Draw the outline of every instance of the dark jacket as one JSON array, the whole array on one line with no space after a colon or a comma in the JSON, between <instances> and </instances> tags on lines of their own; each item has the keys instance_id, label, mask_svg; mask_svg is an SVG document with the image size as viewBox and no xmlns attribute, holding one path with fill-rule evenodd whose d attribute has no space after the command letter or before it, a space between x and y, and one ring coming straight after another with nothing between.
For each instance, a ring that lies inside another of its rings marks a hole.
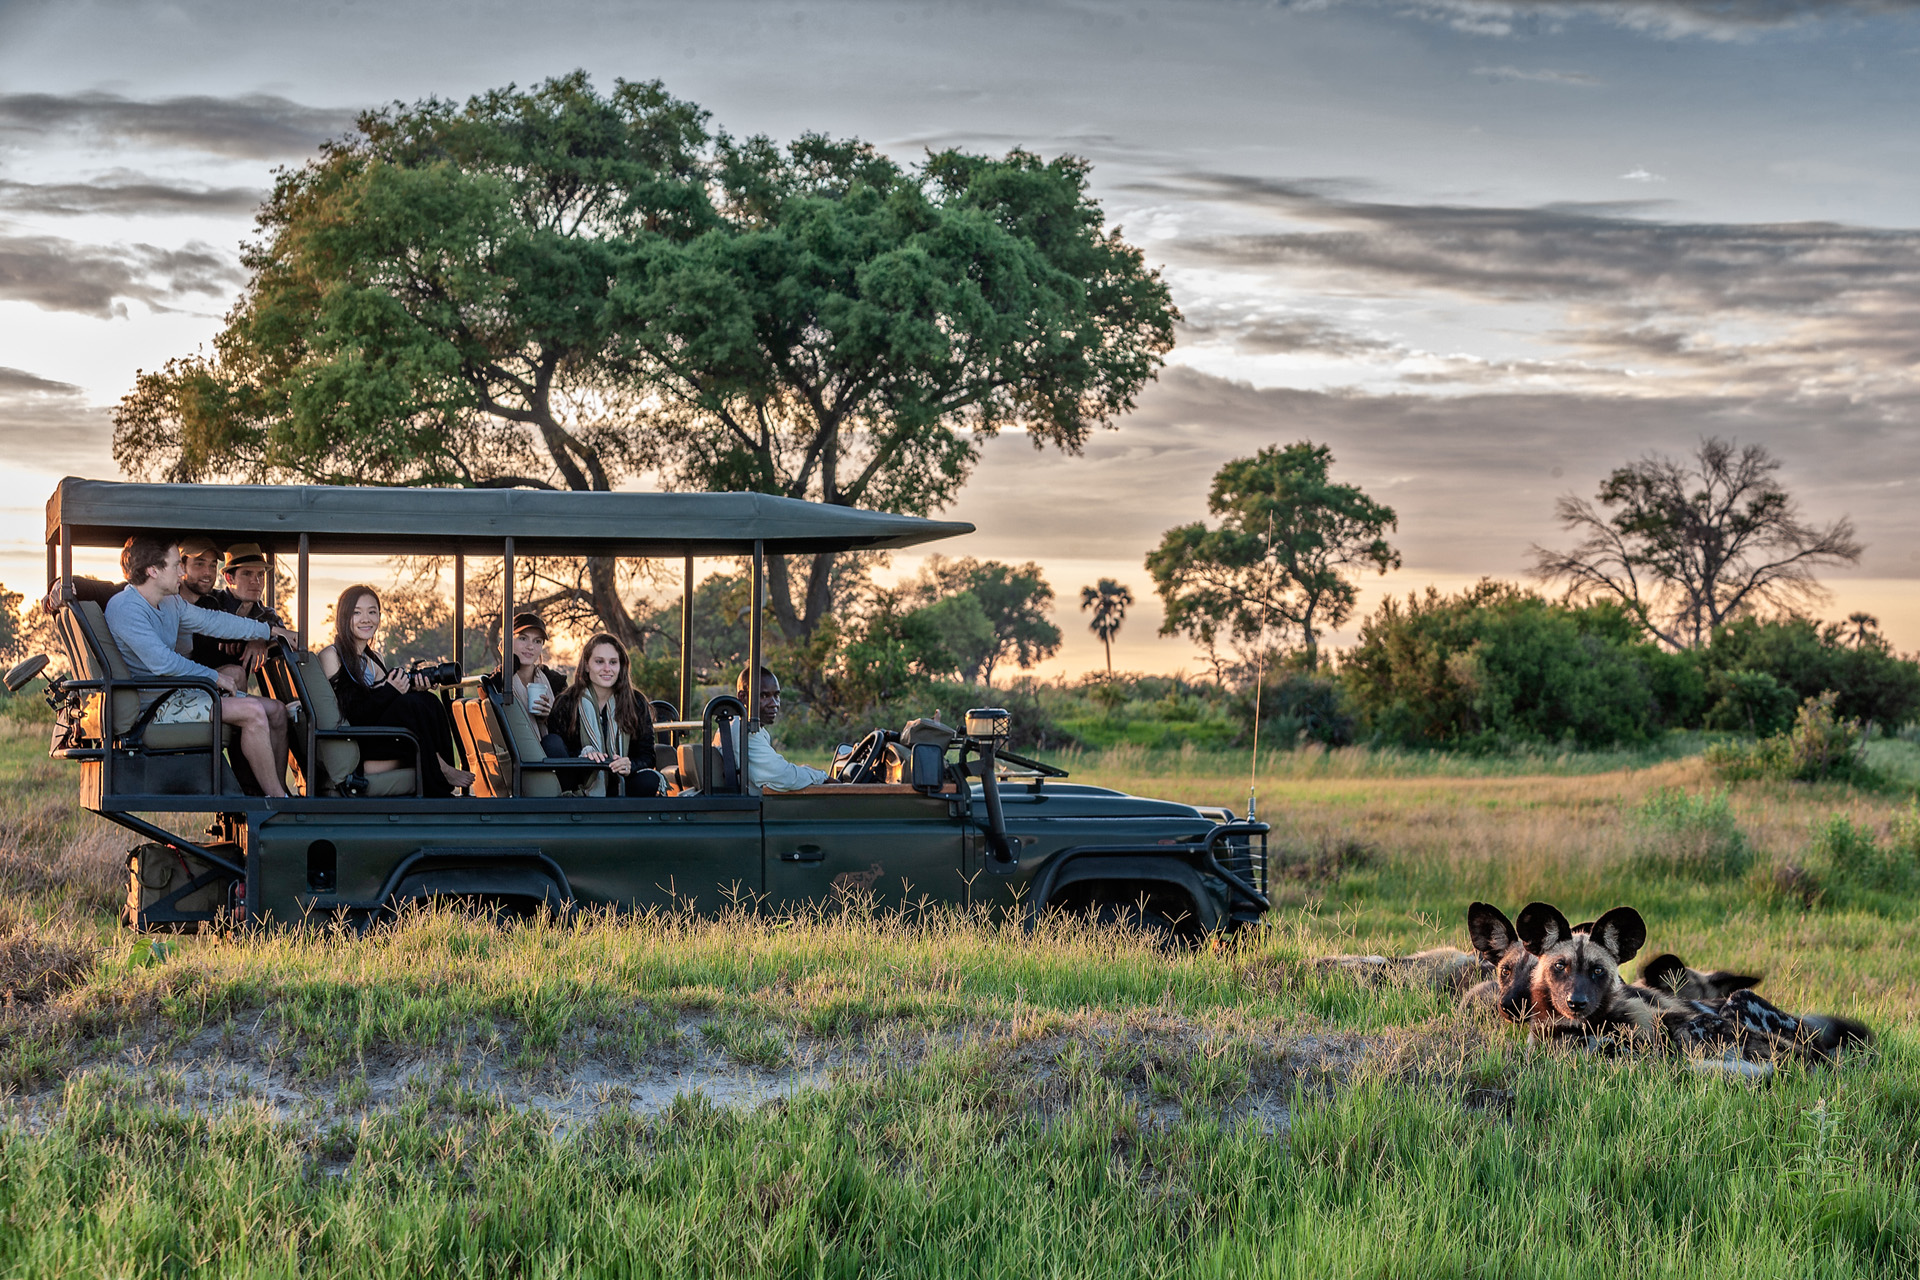
<instances>
[{"instance_id":1,"label":"dark jacket","mask_svg":"<svg viewBox=\"0 0 1920 1280\"><path fill-rule=\"evenodd\" d=\"M558 696L548 722L550 731L559 735L566 744L570 756L578 757L583 749L583 736L578 719L583 703L590 704L590 700L570 686ZM636 693L636 702L639 714L638 728L630 735L627 754L635 769L657 767L655 752L655 732L648 700Z\"/></svg>"},{"instance_id":2,"label":"dark jacket","mask_svg":"<svg viewBox=\"0 0 1920 1280\"><path fill-rule=\"evenodd\" d=\"M268 622L271 626L284 627L284 623L278 614L264 606L243 601L228 590L223 588L203 596L197 602L202 608ZM230 665L238 661L245 642L221 641L195 634L190 655L193 661L212 668Z\"/></svg>"}]
</instances>

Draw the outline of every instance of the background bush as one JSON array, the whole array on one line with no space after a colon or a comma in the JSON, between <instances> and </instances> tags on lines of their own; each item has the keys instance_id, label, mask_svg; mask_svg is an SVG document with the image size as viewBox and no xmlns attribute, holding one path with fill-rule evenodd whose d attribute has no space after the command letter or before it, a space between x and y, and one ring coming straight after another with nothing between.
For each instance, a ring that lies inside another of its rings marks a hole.
<instances>
[{"instance_id":1,"label":"background bush","mask_svg":"<svg viewBox=\"0 0 1920 1280\"><path fill-rule=\"evenodd\" d=\"M1694 794L1679 788L1665 788L1648 795L1635 816L1636 834L1634 865L1639 870L1711 882L1740 877L1752 867L1753 853L1730 808L1729 791L1724 787Z\"/></svg>"}]
</instances>

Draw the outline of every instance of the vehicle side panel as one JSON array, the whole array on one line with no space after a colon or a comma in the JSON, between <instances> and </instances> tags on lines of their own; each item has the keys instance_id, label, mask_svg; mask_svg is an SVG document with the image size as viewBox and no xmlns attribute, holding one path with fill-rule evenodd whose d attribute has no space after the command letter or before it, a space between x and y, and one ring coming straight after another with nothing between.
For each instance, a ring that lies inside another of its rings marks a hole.
<instances>
[{"instance_id":1,"label":"vehicle side panel","mask_svg":"<svg viewBox=\"0 0 1920 1280\"><path fill-rule=\"evenodd\" d=\"M250 842L257 883L251 907L255 917L295 922L311 911L379 905L381 893L400 864L421 850L537 850L560 865L579 904L639 909L680 901L709 912L723 908L728 890L761 893L764 883L759 815L754 809L595 812L588 801L571 811L473 814L285 813L256 818ZM318 891L308 875L321 841L331 845L335 874L332 892Z\"/></svg>"}]
</instances>

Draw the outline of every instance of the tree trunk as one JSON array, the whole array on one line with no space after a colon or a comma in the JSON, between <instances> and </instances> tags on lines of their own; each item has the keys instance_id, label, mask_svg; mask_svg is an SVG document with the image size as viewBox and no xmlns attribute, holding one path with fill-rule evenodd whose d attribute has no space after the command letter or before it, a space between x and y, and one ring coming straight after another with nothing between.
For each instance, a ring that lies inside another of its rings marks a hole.
<instances>
[{"instance_id":1,"label":"tree trunk","mask_svg":"<svg viewBox=\"0 0 1920 1280\"><path fill-rule=\"evenodd\" d=\"M831 590L834 553L818 553L806 559L807 567L802 602L795 604L792 575L786 556L768 556L767 561L769 599L778 625L784 637L794 643L805 643L831 610L832 596Z\"/></svg>"},{"instance_id":2,"label":"tree trunk","mask_svg":"<svg viewBox=\"0 0 1920 1280\"><path fill-rule=\"evenodd\" d=\"M588 557L589 589L593 608L603 627L618 640L624 648L631 650L640 644L643 636L619 597L617 567L614 557Z\"/></svg>"}]
</instances>

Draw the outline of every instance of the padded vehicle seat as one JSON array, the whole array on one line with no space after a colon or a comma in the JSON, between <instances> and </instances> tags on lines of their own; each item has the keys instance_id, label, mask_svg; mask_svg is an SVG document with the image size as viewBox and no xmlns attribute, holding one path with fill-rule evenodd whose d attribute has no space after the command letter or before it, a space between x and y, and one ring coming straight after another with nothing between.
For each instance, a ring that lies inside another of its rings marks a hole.
<instances>
[{"instance_id":1,"label":"padded vehicle seat","mask_svg":"<svg viewBox=\"0 0 1920 1280\"><path fill-rule=\"evenodd\" d=\"M89 601L72 601L60 613L55 628L71 669L87 680L134 681L134 677L108 627L101 606ZM212 743L211 721L200 723L168 724L148 723L130 746L141 746L154 751L210 750ZM133 688L116 689L112 696L112 734L117 739L133 732L140 713L140 692ZM101 694L89 695L84 728L90 737L101 738L100 713ZM225 725L223 737L228 744L237 740L237 729Z\"/></svg>"},{"instance_id":2,"label":"padded vehicle seat","mask_svg":"<svg viewBox=\"0 0 1920 1280\"><path fill-rule=\"evenodd\" d=\"M456 700L453 705L453 717L469 769L476 776L472 794L478 797L497 797L509 793L511 778L511 758L494 739L483 697Z\"/></svg>"},{"instance_id":3,"label":"padded vehicle seat","mask_svg":"<svg viewBox=\"0 0 1920 1280\"><path fill-rule=\"evenodd\" d=\"M341 784L361 770L363 760L360 745L350 739L322 738L316 744L317 761L313 773L319 784L319 795L337 795ZM316 730L332 730L343 726L336 697L315 653L301 654L299 661L306 708ZM416 791L416 770L404 765L394 769L366 775L367 797L412 796Z\"/></svg>"},{"instance_id":4,"label":"padded vehicle seat","mask_svg":"<svg viewBox=\"0 0 1920 1280\"><path fill-rule=\"evenodd\" d=\"M516 757L522 766L519 795L531 798L554 798L563 794L557 774L552 770L529 770L525 767L549 760L531 718L517 699L506 700L504 704L505 734L499 732L499 718L503 709L502 700L489 696L485 701L490 738L512 753L504 762L502 795L512 794L512 760Z\"/></svg>"}]
</instances>

